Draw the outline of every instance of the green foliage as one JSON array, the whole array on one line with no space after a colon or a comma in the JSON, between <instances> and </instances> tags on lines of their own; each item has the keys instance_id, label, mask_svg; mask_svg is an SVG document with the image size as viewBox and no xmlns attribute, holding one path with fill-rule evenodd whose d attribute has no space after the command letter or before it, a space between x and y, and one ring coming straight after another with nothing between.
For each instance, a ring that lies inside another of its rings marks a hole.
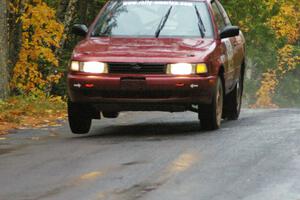
<instances>
[{"instance_id":1,"label":"green foliage","mask_svg":"<svg viewBox=\"0 0 300 200\"><path fill-rule=\"evenodd\" d=\"M246 80L246 93L247 101L253 103L256 98L258 98L256 104L272 105L272 95L275 94L274 100L280 106L282 102L281 97L284 99L284 95L277 94L280 89L276 90L276 87L283 88L288 88L287 92L291 92L290 82L296 83L295 79L299 79L299 77L292 76L288 76L289 80L294 79L288 83L286 80L285 74L287 71L295 69L294 65L297 60L294 53L294 58L290 58L289 51L293 48L297 48L295 44L295 40L299 40L299 15L299 1L295 0L267 0L263 1L251 0L245 0L241 1L237 0L228 0L223 2L234 24L239 25L243 31L247 42L247 68L251 70L251 80ZM283 76L284 80L280 81Z\"/></svg>"},{"instance_id":2,"label":"green foliage","mask_svg":"<svg viewBox=\"0 0 300 200\"><path fill-rule=\"evenodd\" d=\"M281 83L278 87L274 96L274 102L283 107L300 107L300 78L299 80L300 74L300 63L297 63L297 66L294 68L297 70L290 71L285 74L286 75L281 78ZM294 56L300 55L300 45L298 44L295 49L294 54Z\"/></svg>"}]
</instances>

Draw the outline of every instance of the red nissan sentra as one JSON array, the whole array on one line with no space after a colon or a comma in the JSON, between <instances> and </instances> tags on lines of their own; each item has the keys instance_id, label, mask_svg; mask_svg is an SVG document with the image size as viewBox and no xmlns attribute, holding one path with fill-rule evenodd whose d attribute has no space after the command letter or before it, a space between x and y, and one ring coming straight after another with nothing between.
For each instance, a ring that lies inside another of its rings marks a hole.
<instances>
[{"instance_id":1,"label":"red nissan sentra","mask_svg":"<svg viewBox=\"0 0 300 200\"><path fill-rule=\"evenodd\" d=\"M84 25L74 25L73 33L85 38L76 47L73 53L68 75L68 88L69 100L68 104L69 122L72 132L76 134L89 133L92 119L100 119L101 115L106 118L115 118L123 111L162 111L173 112L192 111L198 113L202 128L206 130L215 130L220 128L222 118L230 120L237 120L240 114L243 88L243 80L245 68L245 41L243 35L238 27L232 25L222 5L216 0L197 0L159 1L120 0L108 2L101 11L89 29Z\"/></svg>"}]
</instances>

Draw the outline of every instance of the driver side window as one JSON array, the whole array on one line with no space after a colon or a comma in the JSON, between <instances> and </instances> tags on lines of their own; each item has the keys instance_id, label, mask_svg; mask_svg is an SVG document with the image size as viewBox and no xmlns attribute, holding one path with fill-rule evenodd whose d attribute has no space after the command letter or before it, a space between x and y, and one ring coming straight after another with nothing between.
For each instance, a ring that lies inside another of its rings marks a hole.
<instances>
[{"instance_id":1,"label":"driver side window","mask_svg":"<svg viewBox=\"0 0 300 200\"><path fill-rule=\"evenodd\" d=\"M226 24L224 19L219 8L215 2L212 3L212 8L215 19L216 25L217 23L219 33L225 28Z\"/></svg>"}]
</instances>

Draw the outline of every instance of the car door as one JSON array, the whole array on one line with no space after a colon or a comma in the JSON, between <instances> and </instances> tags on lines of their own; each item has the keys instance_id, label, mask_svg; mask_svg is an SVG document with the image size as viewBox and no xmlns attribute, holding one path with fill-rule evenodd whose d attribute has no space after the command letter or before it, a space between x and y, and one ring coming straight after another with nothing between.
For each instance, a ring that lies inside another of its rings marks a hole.
<instances>
[{"instance_id":1,"label":"car door","mask_svg":"<svg viewBox=\"0 0 300 200\"><path fill-rule=\"evenodd\" d=\"M226 91L230 90L234 87L236 70L236 63L234 62L235 58L235 51L234 46L235 38L233 37L231 38L226 38L221 40L222 55L222 59L224 63L225 72L224 75L225 80L226 84ZM218 34L220 34L224 28L228 25L230 25L226 21L221 11L221 10L217 4L217 1L213 1L211 5L212 5L212 9L217 27L218 27Z\"/></svg>"}]
</instances>

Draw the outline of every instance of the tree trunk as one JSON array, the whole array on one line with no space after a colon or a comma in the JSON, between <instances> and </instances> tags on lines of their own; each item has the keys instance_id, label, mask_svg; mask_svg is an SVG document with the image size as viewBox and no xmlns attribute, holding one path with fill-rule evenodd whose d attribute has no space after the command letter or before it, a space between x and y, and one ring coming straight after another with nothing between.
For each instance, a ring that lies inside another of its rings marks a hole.
<instances>
[{"instance_id":1,"label":"tree trunk","mask_svg":"<svg viewBox=\"0 0 300 200\"><path fill-rule=\"evenodd\" d=\"M79 0L79 5L78 12L79 16L77 17L79 17L79 21L81 24L85 24L88 25L87 22L88 24L87 17L87 13L88 5L90 1L83 0Z\"/></svg>"},{"instance_id":2,"label":"tree trunk","mask_svg":"<svg viewBox=\"0 0 300 200\"><path fill-rule=\"evenodd\" d=\"M0 0L0 99L3 99L8 97L9 93L9 82L8 63L8 49L9 51L8 44L8 30L7 21L8 23L7 16L7 9L8 4L7 0Z\"/></svg>"},{"instance_id":3,"label":"tree trunk","mask_svg":"<svg viewBox=\"0 0 300 200\"><path fill-rule=\"evenodd\" d=\"M61 45L60 49L57 49L56 54L59 58L60 57L66 41L68 33L69 34L71 23L75 15L76 7L78 0L70 0L68 4L68 6L65 14L64 21L63 21L65 37L63 37L60 44L62 44Z\"/></svg>"},{"instance_id":4,"label":"tree trunk","mask_svg":"<svg viewBox=\"0 0 300 200\"><path fill-rule=\"evenodd\" d=\"M19 19L24 11L24 0L11 0L7 2L11 3L16 7L20 8L21 9L17 12L9 12L8 17L8 37L9 53L8 57L9 59L8 66L8 70L11 76L12 74L13 68L17 62L19 57L19 54L22 43L22 20L19 20Z\"/></svg>"},{"instance_id":5,"label":"tree trunk","mask_svg":"<svg viewBox=\"0 0 300 200\"><path fill-rule=\"evenodd\" d=\"M57 10L57 18L62 22L64 21L65 15L69 2L69 0L60 0Z\"/></svg>"}]
</instances>

